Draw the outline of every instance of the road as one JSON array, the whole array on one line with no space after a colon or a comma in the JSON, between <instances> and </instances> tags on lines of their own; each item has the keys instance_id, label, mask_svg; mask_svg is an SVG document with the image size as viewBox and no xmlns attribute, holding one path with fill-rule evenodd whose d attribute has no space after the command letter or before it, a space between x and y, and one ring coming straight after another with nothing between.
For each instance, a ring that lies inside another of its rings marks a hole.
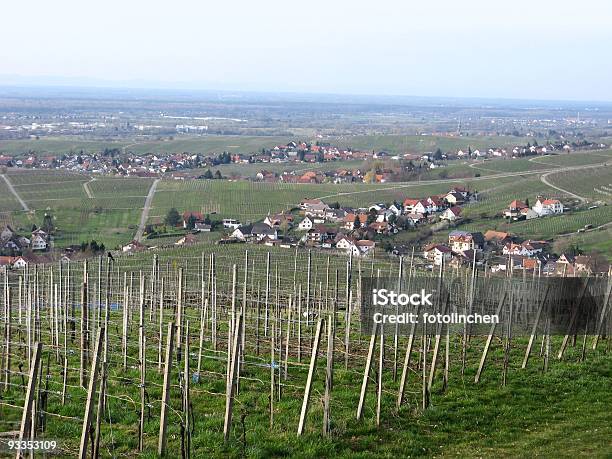
<instances>
[{"instance_id":1,"label":"road","mask_svg":"<svg viewBox=\"0 0 612 459\"><path fill-rule=\"evenodd\" d=\"M155 192L157 186L160 180L161 179L155 179L150 188L147 196L145 202L140 221L135 237L135 241L141 242L148 217L150 209Z\"/></svg>"},{"instance_id":2,"label":"road","mask_svg":"<svg viewBox=\"0 0 612 459\"><path fill-rule=\"evenodd\" d=\"M558 186L554 185L547 180L548 176L552 174L584 169L598 168L602 167L606 167L611 164L607 162L597 164L569 167L558 169L551 171L539 171L544 173L540 176L540 180L546 185L552 188L556 189L573 197L581 201L581 203L585 203L589 200L584 197L571 192Z\"/></svg>"},{"instance_id":3,"label":"road","mask_svg":"<svg viewBox=\"0 0 612 459\"><path fill-rule=\"evenodd\" d=\"M586 198L576 194L557 186L550 183L547 179L548 176L555 172L550 172L543 174L540 176L540 180L546 185L552 188L556 189L573 197L581 201L583 204L587 202Z\"/></svg>"},{"instance_id":4,"label":"road","mask_svg":"<svg viewBox=\"0 0 612 459\"><path fill-rule=\"evenodd\" d=\"M89 184L97 179L93 178L88 182L85 182L83 183L83 187L89 199L94 199L94 197L89 187Z\"/></svg>"},{"instance_id":5,"label":"road","mask_svg":"<svg viewBox=\"0 0 612 459\"><path fill-rule=\"evenodd\" d=\"M0 174L0 175L6 183L9 189L18 201L24 211L28 211L30 210L28 206L25 202L20 196L15 189L12 184L9 180L4 174Z\"/></svg>"}]
</instances>

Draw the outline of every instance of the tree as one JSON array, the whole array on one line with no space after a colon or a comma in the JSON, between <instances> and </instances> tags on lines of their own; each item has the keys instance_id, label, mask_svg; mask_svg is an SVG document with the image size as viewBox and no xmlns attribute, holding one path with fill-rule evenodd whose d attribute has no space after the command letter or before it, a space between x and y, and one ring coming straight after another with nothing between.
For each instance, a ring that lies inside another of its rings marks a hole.
<instances>
[{"instance_id":1,"label":"tree","mask_svg":"<svg viewBox=\"0 0 612 459\"><path fill-rule=\"evenodd\" d=\"M170 226L173 227L177 226L180 222L181 218L176 208L171 208L168 212L165 218L165 223Z\"/></svg>"},{"instance_id":2,"label":"tree","mask_svg":"<svg viewBox=\"0 0 612 459\"><path fill-rule=\"evenodd\" d=\"M212 173L209 168L203 175L204 179L212 179L214 178Z\"/></svg>"},{"instance_id":3,"label":"tree","mask_svg":"<svg viewBox=\"0 0 612 459\"><path fill-rule=\"evenodd\" d=\"M52 234L54 230L53 218L51 214L45 213L42 224L41 229L47 233L48 234Z\"/></svg>"},{"instance_id":4,"label":"tree","mask_svg":"<svg viewBox=\"0 0 612 459\"><path fill-rule=\"evenodd\" d=\"M214 178L217 179L221 179L223 178L221 172L218 170L217 170L214 175Z\"/></svg>"},{"instance_id":5,"label":"tree","mask_svg":"<svg viewBox=\"0 0 612 459\"><path fill-rule=\"evenodd\" d=\"M437 160L441 160L443 155L441 149L439 148L437 148L433 156L434 159Z\"/></svg>"},{"instance_id":6,"label":"tree","mask_svg":"<svg viewBox=\"0 0 612 459\"><path fill-rule=\"evenodd\" d=\"M196 217L192 214L190 214L186 223L187 227L187 229L191 229L190 230L195 228L195 225L197 221Z\"/></svg>"},{"instance_id":7,"label":"tree","mask_svg":"<svg viewBox=\"0 0 612 459\"><path fill-rule=\"evenodd\" d=\"M374 170L370 170L365 174L364 179L363 178L364 183L374 183L376 179L376 174Z\"/></svg>"},{"instance_id":8,"label":"tree","mask_svg":"<svg viewBox=\"0 0 612 459\"><path fill-rule=\"evenodd\" d=\"M377 212L374 208L369 211L367 218L367 224L369 225L375 222L377 218Z\"/></svg>"}]
</instances>

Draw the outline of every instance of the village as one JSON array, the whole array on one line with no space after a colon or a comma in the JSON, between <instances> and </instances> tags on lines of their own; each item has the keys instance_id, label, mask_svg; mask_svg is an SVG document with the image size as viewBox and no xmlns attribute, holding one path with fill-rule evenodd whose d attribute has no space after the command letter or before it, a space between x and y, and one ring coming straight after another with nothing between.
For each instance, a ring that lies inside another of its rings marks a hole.
<instances>
[{"instance_id":1,"label":"village","mask_svg":"<svg viewBox=\"0 0 612 459\"><path fill-rule=\"evenodd\" d=\"M57 155L30 153L22 157L15 157L0 153L0 167L22 169L51 169L79 173L132 177L153 177L166 176L177 180L198 179L224 179L287 183L348 183L352 182L381 183L406 180L404 173L408 171L433 169L446 167L451 161L466 160L511 159L529 156L568 153L575 150L605 148L605 144L582 143L564 143L540 145L534 139L534 143L510 148L493 147L483 150L468 148L444 152L438 148L435 152L394 154L383 151L361 151L348 148L342 148L323 142L309 143L301 141L293 141L254 153L233 153L223 152L217 155L183 152L159 154L136 154L116 148L106 148L99 153L73 152ZM305 172L300 171L298 165L333 162L353 164L357 161L379 161L378 167L347 167L329 168L324 171L313 170ZM262 169L255 174L241 173L239 169L225 174L218 168L214 173L209 169L229 164L239 165L260 164L269 169ZM296 170L273 171L271 166L281 164L296 164Z\"/></svg>"},{"instance_id":2,"label":"village","mask_svg":"<svg viewBox=\"0 0 612 459\"><path fill-rule=\"evenodd\" d=\"M412 257L423 269L432 270L443 265L455 267L476 265L494 274L520 271L549 276L593 275L607 272L610 266L605 259L596 256L553 252L551 241L522 239L509 232L490 230L484 232L472 232L455 229L462 221L463 208L478 200L478 194L463 187L453 186L445 194L416 198L409 198L391 204L379 203L363 208L342 207L336 203L329 204L320 199L303 199L296 209L268 215L261 221L244 223L232 218L224 218L216 223L222 235L216 244L257 244L273 247L316 250L355 257L370 258L380 255ZM539 197L533 206L515 199L499 212L499 216L511 222L562 214L567 210L559 199ZM215 223L199 212L185 211L178 226L190 231L175 242L176 247L198 243L197 233L209 233L215 230ZM410 246L395 243L393 236L406 231L416 231L425 228L431 233L449 231L447 241ZM123 247L124 253L148 249L143 244L133 241Z\"/></svg>"}]
</instances>

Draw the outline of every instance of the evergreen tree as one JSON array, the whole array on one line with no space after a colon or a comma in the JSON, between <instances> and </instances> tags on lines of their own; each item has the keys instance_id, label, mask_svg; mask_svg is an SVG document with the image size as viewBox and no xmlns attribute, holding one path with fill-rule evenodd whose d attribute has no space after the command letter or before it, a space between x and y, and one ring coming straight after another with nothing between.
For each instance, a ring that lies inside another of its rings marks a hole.
<instances>
[{"instance_id":1,"label":"evergreen tree","mask_svg":"<svg viewBox=\"0 0 612 459\"><path fill-rule=\"evenodd\" d=\"M173 227L177 226L180 222L181 218L176 208L171 208L168 212L165 218L165 223L170 226Z\"/></svg>"}]
</instances>

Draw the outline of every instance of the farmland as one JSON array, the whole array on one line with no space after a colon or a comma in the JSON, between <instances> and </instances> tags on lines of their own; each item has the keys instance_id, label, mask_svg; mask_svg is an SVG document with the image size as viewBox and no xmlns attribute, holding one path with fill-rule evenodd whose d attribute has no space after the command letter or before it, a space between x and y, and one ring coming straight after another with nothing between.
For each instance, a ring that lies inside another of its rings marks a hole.
<instances>
[{"instance_id":1,"label":"farmland","mask_svg":"<svg viewBox=\"0 0 612 459\"><path fill-rule=\"evenodd\" d=\"M567 171L551 174L548 178L553 184L576 194L587 198L594 201L612 202L612 166L608 165L597 168L593 168L573 171Z\"/></svg>"},{"instance_id":2,"label":"farmland","mask_svg":"<svg viewBox=\"0 0 612 459\"><path fill-rule=\"evenodd\" d=\"M247 136L202 135L204 136L179 136L161 140L139 139L101 140L80 139L73 137L45 137L37 139L11 140L0 140L0 153L15 155L22 155L30 153L51 154L76 153L98 153L107 148L118 148L125 152L132 152L136 154L153 153L180 152L199 153L205 155L219 154L224 151L245 153L258 152L263 148L269 148L295 140L302 140L314 143L317 139L310 136L303 138L296 136ZM366 151L381 150L397 154L409 152L420 153L435 151L438 147L445 151L472 148L505 147L528 142L528 138L498 136L474 137L375 135L366 136L326 136L323 141L343 147L349 147Z\"/></svg>"},{"instance_id":3,"label":"farmland","mask_svg":"<svg viewBox=\"0 0 612 459\"><path fill-rule=\"evenodd\" d=\"M472 167L475 169L487 172L499 173L504 172L523 172L550 169L551 167L523 158L517 159L501 159L481 162L473 164ZM599 157L601 163L603 159Z\"/></svg>"},{"instance_id":4,"label":"farmland","mask_svg":"<svg viewBox=\"0 0 612 459\"><path fill-rule=\"evenodd\" d=\"M22 208L19 203L10 190L8 186L5 181L0 176L0 197L1 195L0 204L0 212L14 211Z\"/></svg>"},{"instance_id":5,"label":"farmland","mask_svg":"<svg viewBox=\"0 0 612 459\"><path fill-rule=\"evenodd\" d=\"M81 308L82 264L75 264L69 272L53 267L53 280L60 283L60 303L50 302L46 286L51 278L51 270L23 280L24 292L40 282L40 322L30 321L32 304L11 295L9 340L2 343L10 371L0 404L2 431L18 430L28 375L19 368L33 366L32 337L42 342L43 376L34 410L40 411L38 437L56 440L61 455L74 456L78 451L89 393L94 414L88 425L99 434L87 438L88 445L99 443L103 455L155 455L162 430L160 420L163 407L167 407L166 447L174 457L182 447L212 457L289 455L311 457L359 455L418 456L512 455L518 449L549 456L564 448L571 452L609 455L610 360L608 339L602 339L594 350L591 337L584 352L579 342L566 348L562 360L550 357L561 350L562 337L550 336L551 349L539 355L535 347L525 370L521 367L527 343L526 337L514 336L508 349L495 339L478 383L474 383L486 336L473 335L466 348L464 372L462 368L462 335L453 333L438 355L434 350L435 333L415 346L399 411L396 405L408 337L383 337L384 354L377 343L361 416L356 417L370 336L360 333L357 317L347 315L349 298L357 299L357 284L347 285L346 259L313 254L310 272L307 254L271 250L271 269L266 268L267 249L253 247L246 260L242 247L207 247L200 254L191 249L161 251L155 275L151 270L154 262L150 255L120 256L112 263L107 291L106 262L91 261L88 268L90 308ZM228 363L236 352L229 349L233 311L243 314L245 337L237 391L233 392L233 416L224 442L224 415L227 411L227 389L235 384L227 376ZM308 322L296 307L322 310L322 331L303 433L296 436L318 318ZM397 277L399 266L397 262L357 262L350 268L355 283L361 274L378 271ZM97 335L100 355L106 356L91 391L87 391ZM335 340L328 341L326 323L336 322ZM463 279L464 273L451 270L444 277ZM265 303L267 271L270 275L269 303ZM333 373L333 385L325 385L325 371ZM18 277L8 278L10 289L17 289ZM436 278L414 273L425 282L436 282ZM483 278L484 286L503 285ZM431 387L421 374L433 375ZM210 263L210 253L215 253L214 269ZM231 291L237 292L234 310ZM590 435L584 435L584 426L589 425ZM166 355L167 341L174 344ZM488 299L497 304L497 294ZM164 403L164 386L169 397ZM144 277L140 288L139 271Z\"/></svg>"},{"instance_id":6,"label":"farmland","mask_svg":"<svg viewBox=\"0 0 612 459\"><path fill-rule=\"evenodd\" d=\"M341 205L358 207L377 202L401 201L407 197L418 198L445 192L452 185L462 185L479 192L479 201L466 207L463 214L469 219L470 228L503 228L507 224L495 217L513 199L528 199L533 203L538 195L561 198L571 202L565 194L544 184L536 174L503 176L496 176L489 172L478 178L431 180L425 183L418 182L374 184L296 184L217 180L161 180L154 195L148 221L155 222L162 220L170 208L174 207L181 211L197 211L207 214L217 213L218 218L234 217L244 221L258 221L267 214L294 208L305 198L321 198L330 203L337 202ZM100 238L109 248L124 244L133 238L152 179L97 177L58 171L27 171L11 170L7 176L19 194L33 211L29 213L19 212L19 205L11 194L7 193L2 202L5 211L12 211L13 222L20 228L27 228L34 224L40 224L44 212L51 211L60 232L55 242L59 247L79 243L83 240ZM533 229L540 235L553 236L557 230L564 232L577 231L590 216L590 212L575 216L563 216L557 223L540 221L517 225L515 229L525 235ZM608 182L607 169L585 169L552 174L549 179L555 181L561 177L574 177L569 185L568 178L558 182L569 186L574 182L581 192L585 176ZM605 210L591 212L596 223L606 223L607 214ZM509 164L513 161L493 161L486 164ZM460 164L464 169L477 170Z\"/></svg>"}]
</instances>

